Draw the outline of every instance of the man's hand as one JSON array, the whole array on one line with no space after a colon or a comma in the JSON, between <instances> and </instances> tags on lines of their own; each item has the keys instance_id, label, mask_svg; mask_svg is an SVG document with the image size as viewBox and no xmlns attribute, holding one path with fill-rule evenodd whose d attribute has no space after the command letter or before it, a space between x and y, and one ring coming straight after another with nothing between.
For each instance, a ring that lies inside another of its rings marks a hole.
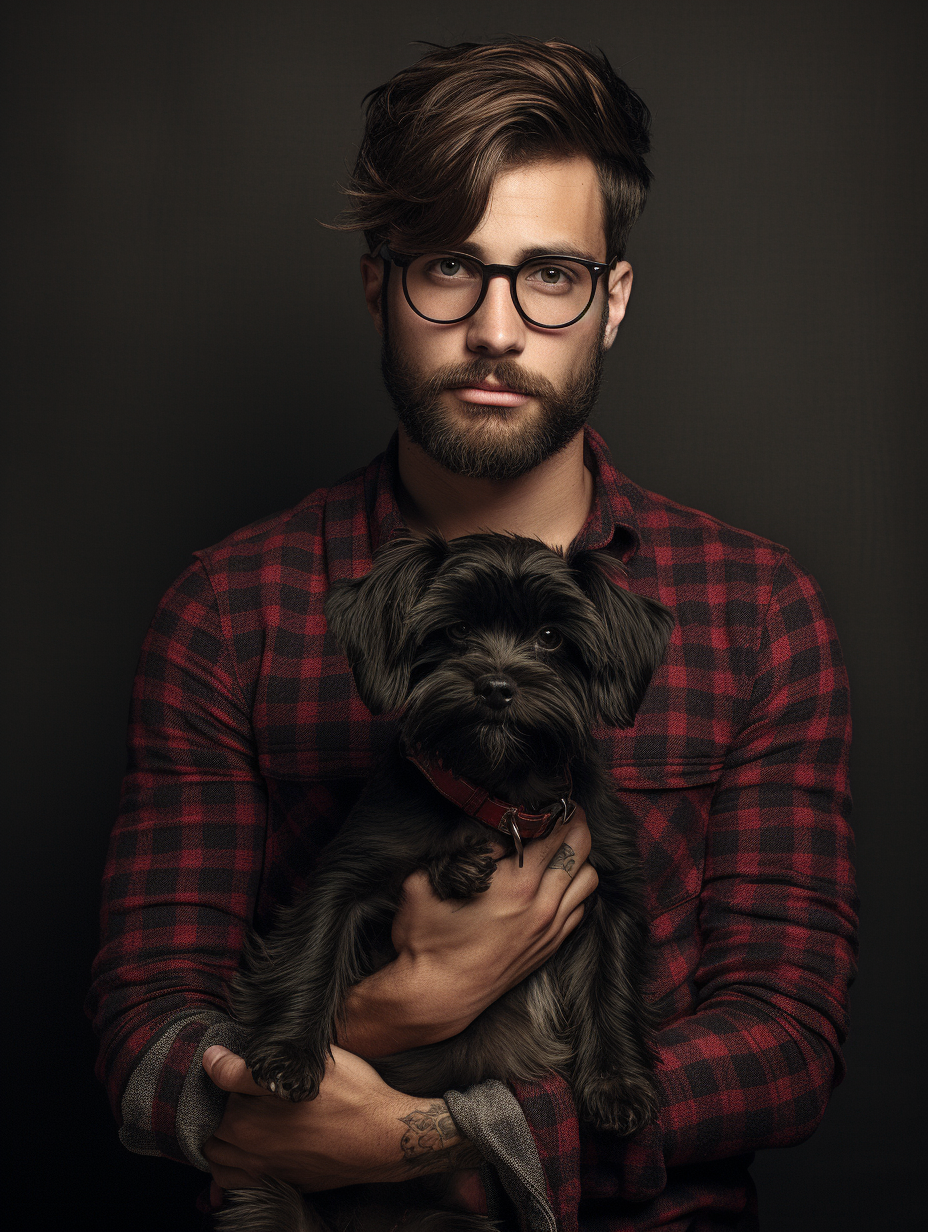
<instances>
[{"instance_id":1,"label":"man's hand","mask_svg":"<svg viewBox=\"0 0 928 1232\"><path fill-rule=\"evenodd\" d=\"M371 1057L451 1037L551 956L582 918L584 901L599 882L589 863L590 834L579 808L569 823L558 826L548 838L527 844L521 870L515 855L499 859L489 890L469 901L438 901L423 872L410 876L392 931L398 958L353 991L340 1042ZM442 1100L411 1097L391 1089L362 1058L336 1046L316 1100L290 1104L255 1084L242 1058L217 1045L205 1052L202 1065L217 1086L231 1093L222 1123L203 1148L216 1184L223 1189L254 1186L267 1174L310 1192L352 1184L399 1180L429 1171L474 1169L480 1155L457 1131Z\"/></svg>"},{"instance_id":2,"label":"man's hand","mask_svg":"<svg viewBox=\"0 0 928 1232\"><path fill-rule=\"evenodd\" d=\"M423 871L413 874L404 884L404 899L394 921L392 937L398 958L355 988L348 998L345 1027L338 1032L341 1045L370 1058L445 1039L459 1033L483 1010L548 959L581 921L584 901L598 885L597 873L587 862L591 841L584 813L578 808L568 823L559 825L549 837L526 845L522 869L515 854L500 859L488 890L470 900L437 900Z\"/></svg>"},{"instance_id":3,"label":"man's hand","mask_svg":"<svg viewBox=\"0 0 928 1232\"><path fill-rule=\"evenodd\" d=\"M459 1134L442 1100L407 1096L391 1089L365 1061L335 1046L317 1099L294 1104L276 1097L254 1083L242 1058L218 1045L206 1049L202 1065L216 1086L231 1093L221 1125L203 1147L215 1182L221 1189L256 1186L266 1174L311 1192L352 1184L401 1180L427 1172L473 1167L480 1160L470 1143Z\"/></svg>"}]
</instances>

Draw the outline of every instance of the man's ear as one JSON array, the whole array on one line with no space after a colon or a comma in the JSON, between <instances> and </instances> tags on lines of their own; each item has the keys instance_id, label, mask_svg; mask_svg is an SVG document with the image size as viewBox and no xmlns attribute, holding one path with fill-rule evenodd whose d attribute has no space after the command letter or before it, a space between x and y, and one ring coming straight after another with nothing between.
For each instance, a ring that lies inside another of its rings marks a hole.
<instances>
[{"instance_id":1,"label":"man's ear","mask_svg":"<svg viewBox=\"0 0 928 1232\"><path fill-rule=\"evenodd\" d=\"M324 610L329 628L346 654L361 699L374 715L395 709L402 704L408 691L415 639L407 617L433 578L447 552L447 543L435 533L421 538L402 537L389 542L376 554L372 570L364 578L334 583L325 601Z\"/></svg>"},{"instance_id":2,"label":"man's ear","mask_svg":"<svg viewBox=\"0 0 928 1232\"><path fill-rule=\"evenodd\" d=\"M382 257L375 257L369 254L362 254L360 261L361 273L367 307L379 334L383 337L382 295L384 287L386 263Z\"/></svg>"},{"instance_id":3,"label":"man's ear","mask_svg":"<svg viewBox=\"0 0 928 1232\"><path fill-rule=\"evenodd\" d=\"M608 285L608 315L603 337L603 349L609 349L614 342L619 326L624 318L632 286L633 274L631 265L626 261L620 261L607 273Z\"/></svg>"},{"instance_id":4,"label":"man's ear","mask_svg":"<svg viewBox=\"0 0 928 1232\"><path fill-rule=\"evenodd\" d=\"M631 727L654 670L661 662L675 622L671 612L663 604L631 593L614 579L622 567L615 558L604 552L586 551L577 554L571 562L577 582L590 600L603 627L603 635L587 665L591 672L591 690L595 707L606 726Z\"/></svg>"}]
</instances>

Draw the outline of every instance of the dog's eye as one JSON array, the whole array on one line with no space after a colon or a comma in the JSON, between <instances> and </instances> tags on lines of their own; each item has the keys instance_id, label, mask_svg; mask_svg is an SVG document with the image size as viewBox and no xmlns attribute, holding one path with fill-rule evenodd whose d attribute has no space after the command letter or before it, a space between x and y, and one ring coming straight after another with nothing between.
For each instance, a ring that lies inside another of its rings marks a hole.
<instances>
[{"instance_id":1,"label":"dog's eye","mask_svg":"<svg viewBox=\"0 0 928 1232\"><path fill-rule=\"evenodd\" d=\"M562 638L559 632L553 627L545 627L538 632L536 636L536 645L545 650L553 650L558 648L562 643Z\"/></svg>"},{"instance_id":2,"label":"dog's eye","mask_svg":"<svg viewBox=\"0 0 928 1232\"><path fill-rule=\"evenodd\" d=\"M447 628L446 632L451 640L458 642L464 641L471 635L471 627L464 622L457 622Z\"/></svg>"}]
</instances>

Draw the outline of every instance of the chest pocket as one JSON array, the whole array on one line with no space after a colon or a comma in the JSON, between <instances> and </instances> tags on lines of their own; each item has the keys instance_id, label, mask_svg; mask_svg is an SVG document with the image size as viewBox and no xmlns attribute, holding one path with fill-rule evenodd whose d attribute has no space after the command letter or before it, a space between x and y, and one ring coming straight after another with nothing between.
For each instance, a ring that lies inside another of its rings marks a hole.
<instances>
[{"instance_id":1,"label":"chest pocket","mask_svg":"<svg viewBox=\"0 0 928 1232\"><path fill-rule=\"evenodd\" d=\"M696 999L693 977L698 965L702 942L699 924L699 898L703 886L708 820L724 762L719 756L669 759L611 760L610 767L616 792L637 821L637 836L645 877L653 957L649 992L662 1019L671 1020L690 1011Z\"/></svg>"},{"instance_id":2,"label":"chest pocket","mask_svg":"<svg viewBox=\"0 0 928 1232\"><path fill-rule=\"evenodd\" d=\"M712 802L723 766L721 758L700 758L669 760L646 759L631 761L614 760L607 757L616 792L636 820L638 841L646 879L649 913L655 918L698 896L702 888L707 828Z\"/></svg>"}]
</instances>

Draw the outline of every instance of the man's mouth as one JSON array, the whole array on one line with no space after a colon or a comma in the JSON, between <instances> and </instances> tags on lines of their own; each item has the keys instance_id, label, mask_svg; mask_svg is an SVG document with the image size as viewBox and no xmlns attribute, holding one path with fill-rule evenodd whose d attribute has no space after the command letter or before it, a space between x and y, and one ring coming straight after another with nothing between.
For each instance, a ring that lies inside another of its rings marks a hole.
<instances>
[{"instance_id":1,"label":"man's mouth","mask_svg":"<svg viewBox=\"0 0 928 1232\"><path fill-rule=\"evenodd\" d=\"M521 406L530 399L531 395L516 391L500 383L485 381L452 388L451 392L460 400L474 404L512 407Z\"/></svg>"}]
</instances>

